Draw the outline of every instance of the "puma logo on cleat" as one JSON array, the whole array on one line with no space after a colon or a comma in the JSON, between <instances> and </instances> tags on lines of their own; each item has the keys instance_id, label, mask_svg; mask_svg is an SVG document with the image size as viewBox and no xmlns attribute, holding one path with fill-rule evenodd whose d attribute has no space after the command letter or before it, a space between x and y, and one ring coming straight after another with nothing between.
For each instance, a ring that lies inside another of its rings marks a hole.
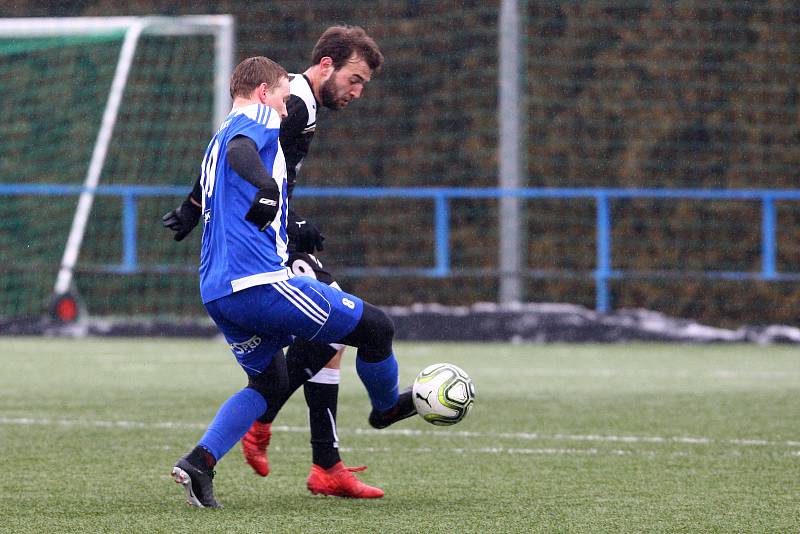
<instances>
[{"instance_id":1,"label":"puma logo on cleat","mask_svg":"<svg viewBox=\"0 0 800 534\"><path fill-rule=\"evenodd\" d=\"M426 405L427 403L429 407L432 407L428 399L428 398L432 392L433 391L429 391L427 396L425 397L421 396L417 391L416 396L416 397L426 402Z\"/></svg>"}]
</instances>

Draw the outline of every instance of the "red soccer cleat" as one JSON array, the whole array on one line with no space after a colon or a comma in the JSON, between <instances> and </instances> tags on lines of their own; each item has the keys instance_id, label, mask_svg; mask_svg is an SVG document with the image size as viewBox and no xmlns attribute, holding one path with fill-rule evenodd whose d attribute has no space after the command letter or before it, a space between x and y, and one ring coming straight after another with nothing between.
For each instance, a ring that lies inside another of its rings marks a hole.
<instances>
[{"instance_id":1,"label":"red soccer cleat","mask_svg":"<svg viewBox=\"0 0 800 534\"><path fill-rule=\"evenodd\" d=\"M254 470L259 475L265 477L269 474L270 470L267 454L267 449L269 445L271 437L271 423L261 423L256 420L241 441L243 453L246 461Z\"/></svg>"},{"instance_id":2,"label":"red soccer cleat","mask_svg":"<svg viewBox=\"0 0 800 534\"><path fill-rule=\"evenodd\" d=\"M351 498L380 498L384 496L384 492L379 488L370 486L360 481L353 473L366 470L366 466L356 467L346 467L340 460L337 464L326 470L313 463L306 485L313 495L320 494Z\"/></svg>"}]
</instances>

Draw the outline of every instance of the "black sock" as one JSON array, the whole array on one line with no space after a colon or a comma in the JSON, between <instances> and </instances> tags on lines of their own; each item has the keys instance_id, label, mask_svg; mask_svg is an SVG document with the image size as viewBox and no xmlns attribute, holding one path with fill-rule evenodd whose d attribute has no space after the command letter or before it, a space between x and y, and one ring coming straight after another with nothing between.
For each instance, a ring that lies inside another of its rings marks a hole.
<instances>
[{"instance_id":1,"label":"black sock","mask_svg":"<svg viewBox=\"0 0 800 534\"><path fill-rule=\"evenodd\" d=\"M205 471L211 471L216 464L216 460L212 454L208 450L203 447L198 445L191 451L187 457L188 462L198 468Z\"/></svg>"},{"instance_id":2,"label":"black sock","mask_svg":"<svg viewBox=\"0 0 800 534\"><path fill-rule=\"evenodd\" d=\"M309 414L313 463L325 469L330 468L341 460L338 449L338 437L336 431L336 415L339 384L335 384L312 382L305 382L304 387L305 398L309 408Z\"/></svg>"},{"instance_id":3,"label":"black sock","mask_svg":"<svg viewBox=\"0 0 800 534\"><path fill-rule=\"evenodd\" d=\"M289 348L286 355L287 372L289 381L285 394L281 399L269 399L267 411L257 420L262 423L271 423L276 417L278 412L292 394L309 379L322 369L336 354L337 350L329 345L305 341L297 338Z\"/></svg>"}]
</instances>

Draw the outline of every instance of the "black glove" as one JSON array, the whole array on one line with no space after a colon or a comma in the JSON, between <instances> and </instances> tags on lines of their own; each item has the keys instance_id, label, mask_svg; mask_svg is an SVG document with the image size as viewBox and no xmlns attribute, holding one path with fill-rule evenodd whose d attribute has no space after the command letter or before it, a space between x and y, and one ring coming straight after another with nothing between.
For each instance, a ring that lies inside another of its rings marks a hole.
<instances>
[{"instance_id":1,"label":"black glove","mask_svg":"<svg viewBox=\"0 0 800 534\"><path fill-rule=\"evenodd\" d=\"M288 215L287 233L291 247L298 252L312 254L317 250L322 251L324 238L319 229L312 223L300 217L290 208Z\"/></svg>"},{"instance_id":2,"label":"black glove","mask_svg":"<svg viewBox=\"0 0 800 534\"><path fill-rule=\"evenodd\" d=\"M245 217L246 220L256 225L260 231L266 230L274 220L278 212L279 206L279 199L280 193L276 185L273 187L269 187L258 190L252 204Z\"/></svg>"},{"instance_id":3,"label":"black glove","mask_svg":"<svg viewBox=\"0 0 800 534\"><path fill-rule=\"evenodd\" d=\"M179 207L163 215L162 220L163 226L175 232L174 241L182 241L192 230L198 224L201 213L201 208L191 201L191 197L189 195Z\"/></svg>"}]
</instances>

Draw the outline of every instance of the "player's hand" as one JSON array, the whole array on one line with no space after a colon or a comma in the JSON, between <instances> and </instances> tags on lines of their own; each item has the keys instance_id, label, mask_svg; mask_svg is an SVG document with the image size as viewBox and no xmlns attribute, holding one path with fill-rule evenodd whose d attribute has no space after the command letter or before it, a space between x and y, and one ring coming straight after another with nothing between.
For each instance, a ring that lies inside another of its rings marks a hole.
<instances>
[{"instance_id":1,"label":"player's hand","mask_svg":"<svg viewBox=\"0 0 800 534\"><path fill-rule=\"evenodd\" d=\"M320 231L314 224L307 220L298 216L294 211L290 209L288 215L287 233L290 243L294 248L298 252L310 254L314 254L315 249L321 251L324 249L323 245L324 237Z\"/></svg>"},{"instance_id":2,"label":"player's hand","mask_svg":"<svg viewBox=\"0 0 800 534\"><path fill-rule=\"evenodd\" d=\"M274 220L278 212L280 193L277 186L258 190L251 206L245 217L246 220L256 225L260 231L266 230Z\"/></svg>"},{"instance_id":3,"label":"player's hand","mask_svg":"<svg viewBox=\"0 0 800 534\"><path fill-rule=\"evenodd\" d=\"M192 202L188 196L179 207L163 215L162 220L162 225L167 228L175 232L174 241L182 241L192 230L198 224L201 213L201 207Z\"/></svg>"}]
</instances>

